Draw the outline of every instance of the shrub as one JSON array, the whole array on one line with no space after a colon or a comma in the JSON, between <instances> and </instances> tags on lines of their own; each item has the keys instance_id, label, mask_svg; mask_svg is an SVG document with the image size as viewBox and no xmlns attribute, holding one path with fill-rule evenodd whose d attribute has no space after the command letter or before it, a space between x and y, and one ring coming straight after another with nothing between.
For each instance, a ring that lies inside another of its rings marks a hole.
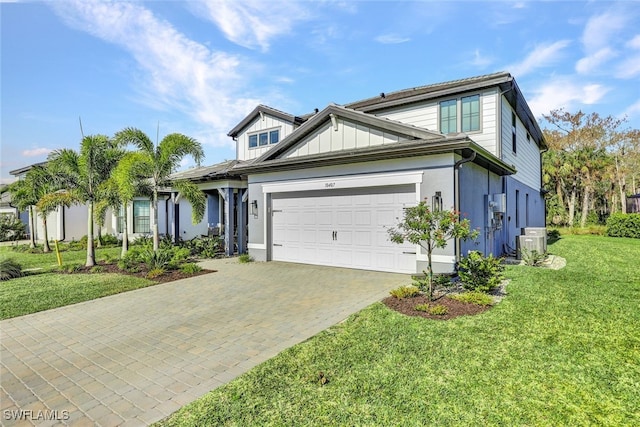
<instances>
[{"instance_id":1,"label":"shrub","mask_svg":"<svg viewBox=\"0 0 640 427\"><path fill-rule=\"evenodd\" d=\"M394 297L399 299L413 297L417 296L420 292L419 288L413 285L404 285L390 291L390 294Z\"/></svg>"},{"instance_id":2,"label":"shrub","mask_svg":"<svg viewBox=\"0 0 640 427\"><path fill-rule=\"evenodd\" d=\"M78 263L71 263L67 264L64 264L58 268L59 271L67 273L74 273L80 271L83 267L83 265Z\"/></svg>"},{"instance_id":3,"label":"shrub","mask_svg":"<svg viewBox=\"0 0 640 427\"><path fill-rule=\"evenodd\" d=\"M175 246L170 249L165 250L170 254L171 258L167 265L168 268L172 270L178 269L190 256L190 252L188 248L184 248Z\"/></svg>"},{"instance_id":4,"label":"shrub","mask_svg":"<svg viewBox=\"0 0 640 427\"><path fill-rule=\"evenodd\" d=\"M0 279L2 281L20 277L23 275L22 270L21 264L12 258L6 257L2 257L0 260Z\"/></svg>"},{"instance_id":5,"label":"shrub","mask_svg":"<svg viewBox=\"0 0 640 427\"><path fill-rule=\"evenodd\" d=\"M238 258L238 262L241 263L248 263L253 261L253 258L248 254L241 254Z\"/></svg>"},{"instance_id":6,"label":"shrub","mask_svg":"<svg viewBox=\"0 0 640 427\"><path fill-rule=\"evenodd\" d=\"M30 247L29 245L25 244L21 244L19 245L11 246L11 250L15 252L21 253L25 253L29 251Z\"/></svg>"},{"instance_id":7,"label":"shrub","mask_svg":"<svg viewBox=\"0 0 640 427\"><path fill-rule=\"evenodd\" d=\"M173 252L169 250L163 249L158 249L158 251L154 251L150 248L146 248L146 249L142 251L141 256L142 262L144 262L149 270L167 267L173 257Z\"/></svg>"},{"instance_id":8,"label":"shrub","mask_svg":"<svg viewBox=\"0 0 640 427\"><path fill-rule=\"evenodd\" d=\"M122 243L121 242L115 235L110 234L106 234L106 235L101 236L102 245L105 246L116 246Z\"/></svg>"},{"instance_id":9,"label":"shrub","mask_svg":"<svg viewBox=\"0 0 640 427\"><path fill-rule=\"evenodd\" d=\"M90 270L90 273L102 273L105 271L105 267L100 265L95 265L97 266L93 266Z\"/></svg>"},{"instance_id":10,"label":"shrub","mask_svg":"<svg viewBox=\"0 0 640 427\"><path fill-rule=\"evenodd\" d=\"M525 248L521 248L521 257L525 264L529 266L538 266L542 264L546 260L547 256L546 252L541 253L536 250L529 250Z\"/></svg>"},{"instance_id":11,"label":"shrub","mask_svg":"<svg viewBox=\"0 0 640 427\"><path fill-rule=\"evenodd\" d=\"M632 213L628 214L616 213L608 217L606 224L606 235L612 237L619 237L640 238L640 213Z\"/></svg>"},{"instance_id":12,"label":"shrub","mask_svg":"<svg viewBox=\"0 0 640 427\"><path fill-rule=\"evenodd\" d=\"M102 256L103 261L107 264L112 264L118 259L117 256L116 256L109 254L104 254L103 258Z\"/></svg>"},{"instance_id":13,"label":"shrub","mask_svg":"<svg viewBox=\"0 0 640 427\"><path fill-rule=\"evenodd\" d=\"M445 306L440 304L432 305L434 306L427 304L420 304L415 306L416 311L421 311L426 312L432 315L444 315L448 313L448 308Z\"/></svg>"},{"instance_id":14,"label":"shrub","mask_svg":"<svg viewBox=\"0 0 640 427\"><path fill-rule=\"evenodd\" d=\"M477 251L470 251L467 257L463 257L460 262L460 268L459 275L463 283L464 289L486 292L492 290L500 284L503 278L504 267L501 263L501 259L491 256L487 257L483 257L481 253Z\"/></svg>"},{"instance_id":15,"label":"shrub","mask_svg":"<svg viewBox=\"0 0 640 427\"><path fill-rule=\"evenodd\" d=\"M183 246L189 249L192 256L195 256L201 258L214 258L224 252L224 240L218 237L197 237L195 238L184 242Z\"/></svg>"},{"instance_id":16,"label":"shrub","mask_svg":"<svg viewBox=\"0 0 640 427\"><path fill-rule=\"evenodd\" d=\"M189 274L193 274L202 271L202 268L198 265L194 263L185 263L180 266L180 270L182 273Z\"/></svg>"},{"instance_id":17,"label":"shrub","mask_svg":"<svg viewBox=\"0 0 640 427\"><path fill-rule=\"evenodd\" d=\"M24 239L26 231L26 226L19 218L12 214L8 215L2 214L0 217L0 241L10 241Z\"/></svg>"},{"instance_id":18,"label":"shrub","mask_svg":"<svg viewBox=\"0 0 640 427\"><path fill-rule=\"evenodd\" d=\"M163 268L159 267L151 269L146 275L146 278L149 279L154 279L161 276L165 273L166 270Z\"/></svg>"},{"instance_id":19,"label":"shrub","mask_svg":"<svg viewBox=\"0 0 640 427\"><path fill-rule=\"evenodd\" d=\"M146 235L142 235L134 239L131 243L132 246L136 246L151 247L153 246L153 240L151 236Z\"/></svg>"},{"instance_id":20,"label":"shrub","mask_svg":"<svg viewBox=\"0 0 640 427\"><path fill-rule=\"evenodd\" d=\"M477 291L470 291L459 294L451 295L450 294L449 298L465 303L469 303L482 306L486 306L493 305L493 298L485 293Z\"/></svg>"}]
</instances>

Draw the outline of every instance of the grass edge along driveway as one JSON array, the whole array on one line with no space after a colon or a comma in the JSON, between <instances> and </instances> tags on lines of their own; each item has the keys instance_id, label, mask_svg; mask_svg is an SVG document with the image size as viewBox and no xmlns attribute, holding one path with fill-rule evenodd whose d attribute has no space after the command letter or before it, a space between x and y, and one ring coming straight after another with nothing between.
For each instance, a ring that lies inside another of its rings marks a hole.
<instances>
[{"instance_id":1,"label":"grass edge along driveway","mask_svg":"<svg viewBox=\"0 0 640 427\"><path fill-rule=\"evenodd\" d=\"M631 426L640 424L640 312L640 275L636 263L640 256L640 240L585 236L567 236L549 247L550 252L567 258L568 266L558 271L527 267L508 267L508 297L491 310L478 316L458 318L447 322L405 317L377 303L307 341L289 349L238 378L186 406L158 425L174 426L201 425L255 426L276 425L589 425ZM323 385L318 380L320 371L330 381Z\"/></svg>"}]
</instances>

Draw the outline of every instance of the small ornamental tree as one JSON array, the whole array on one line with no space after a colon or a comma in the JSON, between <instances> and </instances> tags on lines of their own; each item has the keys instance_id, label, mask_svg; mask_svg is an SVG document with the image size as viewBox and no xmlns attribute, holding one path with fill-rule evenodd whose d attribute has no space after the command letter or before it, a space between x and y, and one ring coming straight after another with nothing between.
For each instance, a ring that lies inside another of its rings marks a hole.
<instances>
[{"instance_id":1,"label":"small ornamental tree","mask_svg":"<svg viewBox=\"0 0 640 427\"><path fill-rule=\"evenodd\" d=\"M395 243L400 244L407 242L420 245L427 252L428 264L428 270L423 273L428 277L429 289L429 299L433 300L433 278L432 255L434 249L446 247L449 239L458 238L463 240L476 239L479 234L479 230L472 230L468 219L460 220L458 211L452 210L448 211L440 210L432 211L424 200L416 206L405 209L403 219L396 227L388 229L390 240Z\"/></svg>"}]
</instances>

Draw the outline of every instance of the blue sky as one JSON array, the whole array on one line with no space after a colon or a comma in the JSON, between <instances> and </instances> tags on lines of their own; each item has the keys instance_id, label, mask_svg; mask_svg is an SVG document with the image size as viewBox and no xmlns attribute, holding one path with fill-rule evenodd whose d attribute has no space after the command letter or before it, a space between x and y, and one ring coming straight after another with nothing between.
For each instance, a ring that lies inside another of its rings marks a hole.
<instances>
[{"instance_id":1,"label":"blue sky","mask_svg":"<svg viewBox=\"0 0 640 427\"><path fill-rule=\"evenodd\" d=\"M140 128L153 138L177 131L196 138L205 146L205 165L235 157L234 144L225 134L259 103L300 115L334 102L342 104L391 91L505 70L512 72L536 116L560 107L628 118L629 127L640 128L640 1L541 2L485 2L281 1L275 0L227 1L87 1L12 2L0 0L1 28L1 182L9 182L11 170L44 160L51 150L64 147L77 149L80 141L79 116L86 134L112 134L127 126Z\"/></svg>"}]
</instances>

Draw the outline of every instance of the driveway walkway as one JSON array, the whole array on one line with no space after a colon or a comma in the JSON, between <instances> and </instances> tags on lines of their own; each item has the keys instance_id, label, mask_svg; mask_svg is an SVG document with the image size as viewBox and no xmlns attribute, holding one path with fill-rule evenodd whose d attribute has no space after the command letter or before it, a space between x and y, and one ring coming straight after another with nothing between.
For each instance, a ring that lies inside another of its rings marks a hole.
<instances>
[{"instance_id":1,"label":"driveway walkway","mask_svg":"<svg viewBox=\"0 0 640 427\"><path fill-rule=\"evenodd\" d=\"M142 289L0 322L0 407L2 425L145 425L159 420L214 388L229 381L283 350L312 336L387 295L389 290L407 282L408 277L404 275L274 262L239 264L233 259L206 261L203 266L219 272Z\"/></svg>"}]
</instances>

